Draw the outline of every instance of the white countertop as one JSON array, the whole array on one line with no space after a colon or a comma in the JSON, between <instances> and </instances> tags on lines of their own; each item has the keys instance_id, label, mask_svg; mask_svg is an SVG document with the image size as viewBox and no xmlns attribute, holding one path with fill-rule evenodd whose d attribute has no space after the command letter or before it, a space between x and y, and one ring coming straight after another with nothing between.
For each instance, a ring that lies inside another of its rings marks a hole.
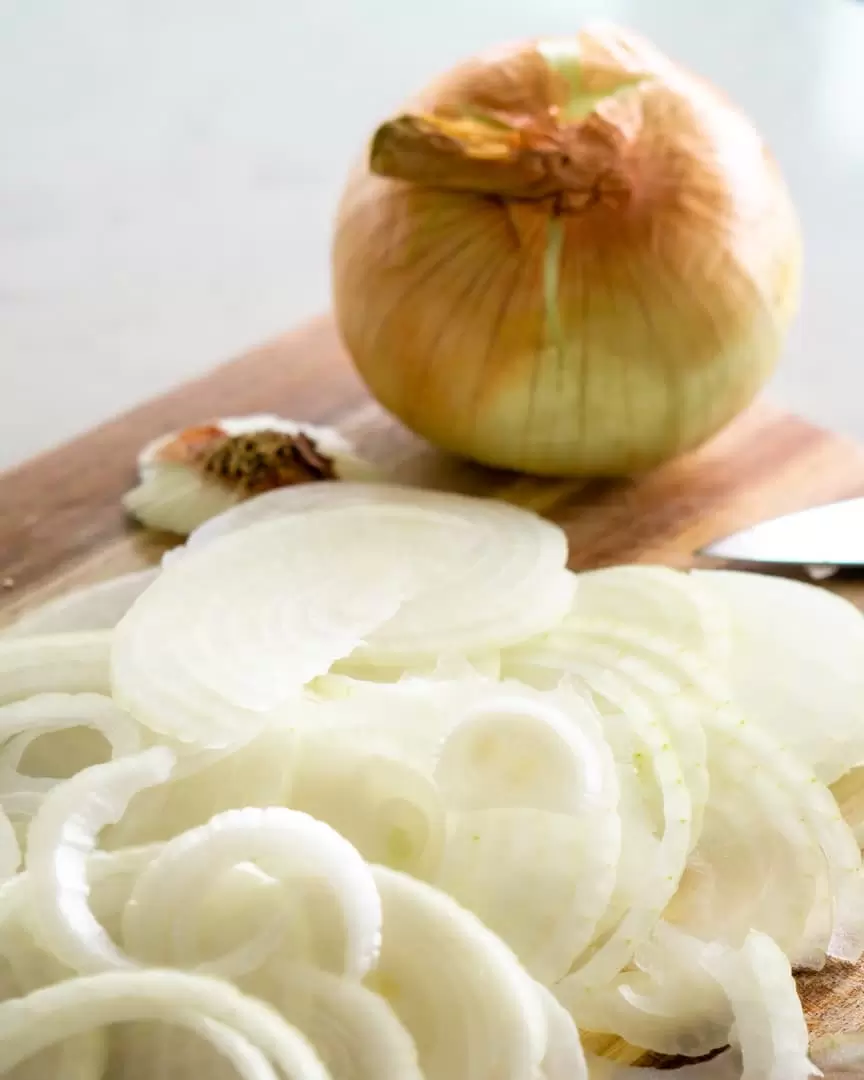
<instances>
[{"instance_id":1,"label":"white countertop","mask_svg":"<svg viewBox=\"0 0 864 1080\"><path fill-rule=\"evenodd\" d=\"M772 395L825 424L864 437L864 3L841 0L442 0L435 5L386 0L0 0L0 468L37 452L327 307L329 222L346 169L370 129L412 89L465 54L500 40L573 30L589 14L613 18L650 34L661 47L726 88L758 122L785 170L805 224L806 268L804 307Z\"/></svg>"}]
</instances>

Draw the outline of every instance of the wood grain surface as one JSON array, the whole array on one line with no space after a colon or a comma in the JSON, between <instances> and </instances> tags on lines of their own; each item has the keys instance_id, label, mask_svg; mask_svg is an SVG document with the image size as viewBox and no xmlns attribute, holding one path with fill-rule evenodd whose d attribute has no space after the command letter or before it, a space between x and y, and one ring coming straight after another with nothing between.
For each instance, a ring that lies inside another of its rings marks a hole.
<instances>
[{"instance_id":1,"label":"wood grain surface","mask_svg":"<svg viewBox=\"0 0 864 1080\"><path fill-rule=\"evenodd\" d=\"M775 515L864 492L864 448L760 401L709 445L654 472L625 481L542 481L483 469L440 455L401 428L368 398L341 349L330 321L322 318L0 476L0 625L24 609L74 586L153 563L177 538L144 531L124 520L119 497L135 482L135 454L147 440L174 428L214 417L264 411L335 425L397 480L462 491L491 494L545 514L567 528L573 568L632 561L691 566L695 551L714 538ZM864 1027L864 969L832 963L822 972L802 977L799 984L814 1034ZM830 585L864 605L864 584L849 582Z\"/></svg>"}]
</instances>

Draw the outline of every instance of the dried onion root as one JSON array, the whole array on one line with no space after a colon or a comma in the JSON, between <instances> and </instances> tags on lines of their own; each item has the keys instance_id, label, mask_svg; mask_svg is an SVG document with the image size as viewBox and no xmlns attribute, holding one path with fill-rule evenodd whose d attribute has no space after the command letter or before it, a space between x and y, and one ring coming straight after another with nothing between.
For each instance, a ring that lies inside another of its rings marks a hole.
<instances>
[{"instance_id":1,"label":"dried onion root","mask_svg":"<svg viewBox=\"0 0 864 1080\"><path fill-rule=\"evenodd\" d=\"M125 510L145 525L185 536L211 518L260 493L306 482L333 479L365 481L378 480L381 471L357 455L352 445L333 428L301 423L272 415L263 414L240 417L228 417L165 435L145 445L138 457L140 484L124 496Z\"/></svg>"}]
</instances>

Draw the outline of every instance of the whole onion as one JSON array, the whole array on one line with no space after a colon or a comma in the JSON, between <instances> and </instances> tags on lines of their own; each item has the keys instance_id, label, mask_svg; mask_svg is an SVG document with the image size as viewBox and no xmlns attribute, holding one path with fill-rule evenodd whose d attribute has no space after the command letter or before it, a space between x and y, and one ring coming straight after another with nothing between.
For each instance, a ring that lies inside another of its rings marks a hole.
<instances>
[{"instance_id":1,"label":"whole onion","mask_svg":"<svg viewBox=\"0 0 864 1080\"><path fill-rule=\"evenodd\" d=\"M573 37L519 44L470 60L437 81L373 134L366 161L350 176L339 211L333 254L335 311L344 342L373 394L411 429L444 448L490 465L549 475L616 475L647 468L702 443L750 402L775 366L798 295L800 244L796 214L778 169L754 127L721 93L627 31L603 25L589 27Z\"/></svg>"}]
</instances>

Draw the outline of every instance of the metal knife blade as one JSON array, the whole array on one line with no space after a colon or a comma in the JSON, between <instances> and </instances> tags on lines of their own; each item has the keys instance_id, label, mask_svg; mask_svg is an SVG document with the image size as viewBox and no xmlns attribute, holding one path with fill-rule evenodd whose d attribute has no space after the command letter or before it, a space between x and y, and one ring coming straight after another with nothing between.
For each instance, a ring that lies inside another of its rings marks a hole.
<instances>
[{"instance_id":1,"label":"metal knife blade","mask_svg":"<svg viewBox=\"0 0 864 1080\"><path fill-rule=\"evenodd\" d=\"M765 564L864 568L864 496L845 500L778 517L709 544L700 553L732 560Z\"/></svg>"}]
</instances>

